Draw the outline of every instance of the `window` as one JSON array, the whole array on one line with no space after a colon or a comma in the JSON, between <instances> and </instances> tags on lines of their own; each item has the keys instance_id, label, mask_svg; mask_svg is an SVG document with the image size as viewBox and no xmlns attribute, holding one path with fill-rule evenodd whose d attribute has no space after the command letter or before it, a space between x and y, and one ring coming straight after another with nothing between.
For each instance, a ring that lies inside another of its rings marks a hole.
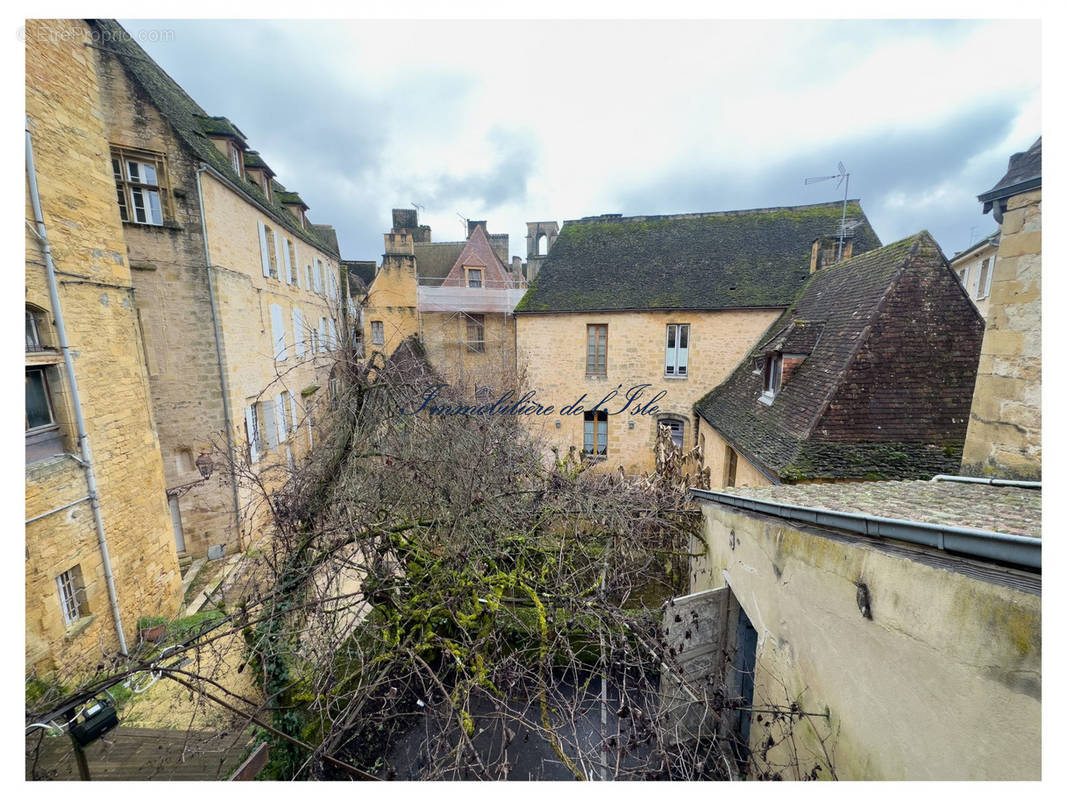
<instances>
[{"instance_id":1,"label":"window","mask_svg":"<svg viewBox=\"0 0 1067 800\"><path fill-rule=\"evenodd\" d=\"M277 234L272 228L257 220L261 252L262 275L277 280L279 276L278 262L279 254L279 246Z\"/></svg>"},{"instance_id":2,"label":"window","mask_svg":"<svg viewBox=\"0 0 1067 800\"><path fill-rule=\"evenodd\" d=\"M537 237L537 256L545 256L548 252L548 238L546 234L542 233Z\"/></svg>"},{"instance_id":3,"label":"window","mask_svg":"<svg viewBox=\"0 0 1067 800\"><path fill-rule=\"evenodd\" d=\"M25 312L26 316L25 321L26 328L25 332L26 338L26 352L39 352L46 349L42 342L40 331L42 320L41 314L27 307Z\"/></svg>"},{"instance_id":4,"label":"window","mask_svg":"<svg viewBox=\"0 0 1067 800\"><path fill-rule=\"evenodd\" d=\"M665 419L658 421L660 425L665 427L669 430L671 438L673 444L680 449L683 447L684 437L684 421L680 420Z\"/></svg>"},{"instance_id":5,"label":"window","mask_svg":"<svg viewBox=\"0 0 1067 800\"><path fill-rule=\"evenodd\" d=\"M55 420L50 392L44 368L26 368L26 401L25 416L27 432L54 426Z\"/></svg>"},{"instance_id":6,"label":"window","mask_svg":"<svg viewBox=\"0 0 1067 800\"><path fill-rule=\"evenodd\" d=\"M606 375L607 325L587 325L587 356L586 375Z\"/></svg>"},{"instance_id":7,"label":"window","mask_svg":"<svg viewBox=\"0 0 1067 800\"><path fill-rule=\"evenodd\" d=\"M687 372L689 337L689 324L667 324L665 375L673 377L687 377Z\"/></svg>"},{"instance_id":8,"label":"window","mask_svg":"<svg viewBox=\"0 0 1067 800\"><path fill-rule=\"evenodd\" d=\"M287 282L291 284L295 284L299 285L297 260L294 243L290 240L286 238L286 250Z\"/></svg>"},{"instance_id":9,"label":"window","mask_svg":"<svg viewBox=\"0 0 1067 800\"><path fill-rule=\"evenodd\" d=\"M770 353L765 358L763 374L763 395L761 399L771 400L777 393L781 387L782 369L782 358L780 353Z\"/></svg>"},{"instance_id":10,"label":"window","mask_svg":"<svg viewBox=\"0 0 1067 800\"><path fill-rule=\"evenodd\" d=\"M961 283L964 289L969 293L970 293L968 286L968 279L970 270L969 266L963 268L958 274Z\"/></svg>"},{"instance_id":11,"label":"window","mask_svg":"<svg viewBox=\"0 0 1067 800\"><path fill-rule=\"evenodd\" d=\"M467 286L471 288L483 288L483 270L480 269L466 268Z\"/></svg>"},{"instance_id":12,"label":"window","mask_svg":"<svg viewBox=\"0 0 1067 800\"><path fill-rule=\"evenodd\" d=\"M249 448L249 452L250 462L254 464L259 460L259 455L264 449L262 435L262 426L258 406L255 402L245 408L246 426L246 435Z\"/></svg>"},{"instance_id":13,"label":"window","mask_svg":"<svg viewBox=\"0 0 1067 800\"><path fill-rule=\"evenodd\" d=\"M162 155L141 151L136 151L113 148L111 161L116 184L117 198L121 219L127 222L155 225L163 225L165 211L169 211L168 205L165 162Z\"/></svg>"},{"instance_id":14,"label":"window","mask_svg":"<svg viewBox=\"0 0 1067 800\"><path fill-rule=\"evenodd\" d=\"M583 453L592 456L605 456L607 452L607 414L606 411L584 412L584 440Z\"/></svg>"},{"instance_id":15,"label":"window","mask_svg":"<svg viewBox=\"0 0 1067 800\"><path fill-rule=\"evenodd\" d=\"M466 346L467 352L484 352L485 347L484 336L484 315L478 314L468 315L466 319Z\"/></svg>"},{"instance_id":16,"label":"window","mask_svg":"<svg viewBox=\"0 0 1067 800\"><path fill-rule=\"evenodd\" d=\"M241 176L243 171L243 157L239 148L231 144L230 149L231 164L238 176Z\"/></svg>"},{"instance_id":17,"label":"window","mask_svg":"<svg viewBox=\"0 0 1067 800\"><path fill-rule=\"evenodd\" d=\"M726 448L724 474L724 487L734 487L736 484L736 476L738 459L737 452L727 444Z\"/></svg>"},{"instance_id":18,"label":"window","mask_svg":"<svg viewBox=\"0 0 1067 800\"><path fill-rule=\"evenodd\" d=\"M283 315L281 306L274 304L270 304L269 308L274 356L275 361L285 361L287 358L287 348Z\"/></svg>"},{"instance_id":19,"label":"window","mask_svg":"<svg viewBox=\"0 0 1067 800\"><path fill-rule=\"evenodd\" d=\"M371 323L372 343L376 345L384 345L384 323L380 321L372 321Z\"/></svg>"},{"instance_id":20,"label":"window","mask_svg":"<svg viewBox=\"0 0 1067 800\"><path fill-rule=\"evenodd\" d=\"M292 319L294 331L294 346L296 357L303 357L305 353L305 337L302 312L300 308L294 307L292 310Z\"/></svg>"},{"instance_id":21,"label":"window","mask_svg":"<svg viewBox=\"0 0 1067 800\"><path fill-rule=\"evenodd\" d=\"M993 255L983 260L977 283L976 290L978 299L984 299L989 296L995 259L995 255Z\"/></svg>"},{"instance_id":22,"label":"window","mask_svg":"<svg viewBox=\"0 0 1067 800\"><path fill-rule=\"evenodd\" d=\"M56 579L61 609L66 627L71 627L88 612L84 597L84 587L80 565L76 565L60 575Z\"/></svg>"}]
</instances>

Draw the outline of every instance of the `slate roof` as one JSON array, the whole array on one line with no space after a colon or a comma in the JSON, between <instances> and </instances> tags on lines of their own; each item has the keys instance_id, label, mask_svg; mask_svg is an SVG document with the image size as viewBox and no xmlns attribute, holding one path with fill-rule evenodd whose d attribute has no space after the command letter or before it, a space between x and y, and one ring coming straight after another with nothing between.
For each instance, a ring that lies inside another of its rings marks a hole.
<instances>
[{"instance_id":1,"label":"slate roof","mask_svg":"<svg viewBox=\"0 0 1067 800\"><path fill-rule=\"evenodd\" d=\"M92 19L87 21L100 35L100 49L114 55L130 76L169 123L178 137L199 159L212 167L231 187L274 219L296 237L337 257L339 253L313 229L304 229L284 207L276 195L269 201L258 186L236 174L230 162L208 138L209 134L232 136L244 144L244 135L227 118L208 115L136 42L115 20Z\"/></svg>"},{"instance_id":2,"label":"slate roof","mask_svg":"<svg viewBox=\"0 0 1067 800\"><path fill-rule=\"evenodd\" d=\"M654 309L714 309L786 307L808 279L812 244L818 238L836 237L841 223L841 203L825 203L803 206L661 216L635 216L607 215L566 222L530 288L515 312L551 312ZM853 252L858 254L881 246L858 201L848 201L846 227L854 237Z\"/></svg>"},{"instance_id":3,"label":"slate roof","mask_svg":"<svg viewBox=\"0 0 1067 800\"><path fill-rule=\"evenodd\" d=\"M346 270L350 281L351 293L356 294L364 292L370 285L374 279L377 271L377 265L376 261L354 260L341 261Z\"/></svg>"},{"instance_id":4,"label":"slate roof","mask_svg":"<svg viewBox=\"0 0 1067 800\"><path fill-rule=\"evenodd\" d=\"M961 527L1041 538L1041 492L1033 489L949 481L913 481L883 481L724 489L725 493L793 505L957 527Z\"/></svg>"},{"instance_id":5,"label":"slate roof","mask_svg":"<svg viewBox=\"0 0 1067 800\"><path fill-rule=\"evenodd\" d=\"M1040 136L1027 151L1010 156L1008 170L993 188L977 197L984 204L983 213L987 213L993 206L993 201L1006 198L1039 187L1041 183L1042 140Z\"/></svg>"},{"instance_id":6,"label":"slate roof","mask_svg":"<svg viewBox=\"0 0 1067 800\"><path fill-rule=\"evenodd\" d=\"M746 458L780 481L840 478L916 478L958 471L984 325L947 265L937 243L926 231L816 272L800 294L728 378L695 404L695 411ZM762 404L763 375L754 370L768 351L807 356L785 379L772 404Z\"/></svg>"},{"instance_id":7,"label":"slate roof","mask_svg":"<svg viewBox=\"0 0 1067 800\"><path fill-rule=\"evenodd\" d=\"M421 277L444 280L466 246L466 242L462 242L414 243L417 275Z\"/></svg>"}]
</instances>

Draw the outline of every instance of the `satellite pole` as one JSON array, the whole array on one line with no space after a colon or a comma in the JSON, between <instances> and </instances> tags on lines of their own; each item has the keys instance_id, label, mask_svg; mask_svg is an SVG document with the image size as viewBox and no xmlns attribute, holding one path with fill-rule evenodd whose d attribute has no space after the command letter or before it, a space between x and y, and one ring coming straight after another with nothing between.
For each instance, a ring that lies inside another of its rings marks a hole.
<instances>
[{"instance_id":1,"label":"satellite pole","mask_svg":"<svg viewBox=\"0 0 1067 800\"><path fill-rule=\"evenodd\" d=\"M843 242L845 234L845 228L847 205L847 199L849 180L850 176L842 162L838 162L838 174L829 176L811 177L804 179L804 184L807 185L828 180L837 179L838 183L836 188L840 188L843 182L845 187L842 207L842 215L838 241L837 261L841 260L843 249Z\"/></svg>"}]
</instances>

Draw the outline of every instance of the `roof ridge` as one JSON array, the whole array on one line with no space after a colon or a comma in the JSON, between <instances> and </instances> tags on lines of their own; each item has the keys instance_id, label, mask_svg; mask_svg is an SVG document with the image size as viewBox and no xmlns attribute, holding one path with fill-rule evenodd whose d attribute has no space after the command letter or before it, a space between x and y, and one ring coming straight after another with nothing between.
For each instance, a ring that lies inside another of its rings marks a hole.
<instances>
[{"instance_id":1,"label":"roof ridge","mask_svg":"<svg viewBox=\"0 0 1067 800\"><path fill-rule=\"evenodd\" d=\"M642 214L627 216L619 214L606 214L589 216L570 220L564 220L564 224L570 223L593 222L616 222L691 219L714 216L724 216L734 214L752 214L811 209L826 207L840 206L842 201L829 201L827 202L786 206L775 206L700 212L683 212L675 214ZM861 198L849 198L846 203L861 206Z\"/></svg>"}]
</instances>

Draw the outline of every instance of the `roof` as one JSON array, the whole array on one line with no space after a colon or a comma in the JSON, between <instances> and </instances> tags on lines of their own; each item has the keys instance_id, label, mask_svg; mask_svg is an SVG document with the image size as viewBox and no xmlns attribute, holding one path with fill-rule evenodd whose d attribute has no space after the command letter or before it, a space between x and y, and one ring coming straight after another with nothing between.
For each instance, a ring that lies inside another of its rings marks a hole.
<instances>
[{"instance_id":1,"label":"roof","mask_svg":"<svg viewBox=\"0 0 1067 800\"><path fill-rule=\"evenodd\" d=\"M356 260L341 261L347 271L350 281L354 279L359 281L361 285L358 287L352 286L364 292L366 288L370 286L377 272L377 263L374 261Z\"/></svg>"},{"instance_id":2,"label":"roof","mask_svg":"<svg viewBox=\"0 0 1067 800\"><path fill-rule=\"evenodd\" d=\"M266 163L257 151L251 150L246 150L243 154L243 162L246 169L261 169L268 173L269 176L273 176L275 173Z\"/></svg>"},{"instance_id":3,"label":"roof","mask_svg":"<svg viewBox=\"0 0 1067 800\"><path fill-rule=\"evenodd\" d=\"M958 252L953 256L952 261L954 263L973 254L977 251L989 246L995 247L999 245L1000 230L997 230L976 242L967 248Z\"/></svg>"},{"instance_id":4,"label":"roof","mask_svg":"<svg viewBox=\"0 0 1067 800\"><path fill-rule=\"evenodd\" d=\"M465 247L467 242L462 242L414 243L414 251L418 276L428 278L443 280L449 273Z\"/></svg>"},{"instance_id":5,"label":"roof","mask_svg":"<svg viewBox=\"0 0 1067 800\"><path fill-rule=\"evenodd\" d=\"M518 284L493 247L485 230L484 224L479 222L473 228L465 245L442 284L442 286L462 287L466 285L465 267L481 267L483 271L483 287L491 289L518 288Z\"/></svg>"},{"instance_id":6,"label":"roof","mask_svg":"<svg viewBox=\"0 0 1067 800\"><path fill-rule=\"evenodd\" d=\"M914 478L958 471L983 331L982 319L958 284L933 238L926 231L816 272L792 305L775 321L730 376L695 404L695 411L747 459L782 481L841 478ZM771 350L804 358L790 369L771 405L762 404L763 375L754 369Z\"/></svg>"},{"instance_id":7,"label":"roof","mask_svg":"<svg viewBox=\"0 0 1067 800\"><path fill-rule=\"evenodd\" d=\"M723 493L793 505L907 520L932 524L976 529L1034 537L1041 537L1041 492L1031 489L949 481L930 481L910 480L811 484L754 488L728 488Z\"/></svg>"},{"instance_id":8,"label":"roof","mask_svg":"<svg viewBox=\"0 0 1067 800\"><path fill-rule=\"evenodd\" d=\"M993 188L978 196L978 200L984 204L983 213L989 212L993 205L993 201L1006 198L1041 186L1042 140L1040 136L1026 152L1016 153L1010 157L1008 170Z\"/></svg>"},{"instance_id":9,"label":"roof","mask_svg":"<svg viewBox=\"0 0 1067 800\"><path fill-rule=\"evenodd\" d=\"M638 309L714 309L786 307L808 278L812 245L816 239L838 236L842 213L841 202L802 206L661 216L634 216L608 215L565 222L539 273L515 312L612 311ZM853 253L862 253L881 245L857 201L848 201L846 228L854 238Z\"/></svg>"},{"instance_id":10,"label":"roof","mask_svg":"<svg viewBox=\"0 0 1067 800\"><path fill-rule=\"evenodd\" d=\"M276 196L268 200L259 186L236 175L230 162L209 139L211 135L237 136L243 143L244 136L227 118L210 116L157 64L115 20L94 20L87 20L100 34L100 49L115 56L136 84L144 91L148 98L172 127L177 137L201 161L207 164L232 188L273 218L295 236L337 257L338 253L313 229L304 229L284 207Z\"/></svg>"}]
</instances>

